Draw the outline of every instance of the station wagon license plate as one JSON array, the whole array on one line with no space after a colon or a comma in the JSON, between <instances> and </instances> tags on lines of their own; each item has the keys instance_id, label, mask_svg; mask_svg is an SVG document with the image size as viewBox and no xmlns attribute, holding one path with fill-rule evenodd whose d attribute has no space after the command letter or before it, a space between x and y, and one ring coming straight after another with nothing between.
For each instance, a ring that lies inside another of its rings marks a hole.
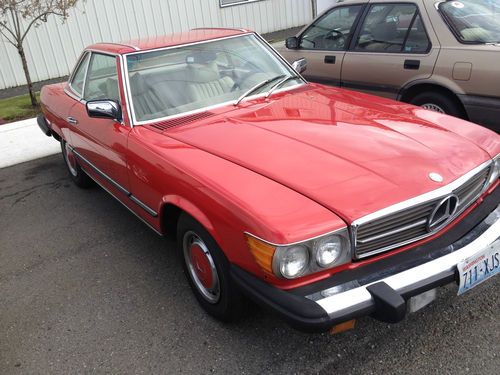
<instances>
[{"instance_id":1,"label":"station wagon license plate","mask_svg":"<svg viewBox=\"0 0 500 375\"><path fill-rule=\"evenodd\" d=\"M476 286L500 272L500 240L498 240L488 247L469 258L461 262L457 265L459 273L460 279L458 293L460 295Z\"/></svg>"}]
</instances>

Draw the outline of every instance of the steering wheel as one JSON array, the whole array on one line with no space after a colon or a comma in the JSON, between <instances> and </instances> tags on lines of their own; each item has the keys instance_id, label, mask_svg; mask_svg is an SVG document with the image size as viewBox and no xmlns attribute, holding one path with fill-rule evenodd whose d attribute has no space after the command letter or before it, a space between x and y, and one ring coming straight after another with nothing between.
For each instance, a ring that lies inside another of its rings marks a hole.
<instances>
[{"instance_id":1,"label":"steering wheel","mask_svg":"<svg viewBox=\"0 0 500 375\"><path fill-rule=\"evenodd\" d=\"M323 39L324 43L329 44L331 45L332 41L335 45L334 48L342 48L345 44L346 40L346 36L340 31L333 29L324 35Z\"/></svg>"}]
</instances>

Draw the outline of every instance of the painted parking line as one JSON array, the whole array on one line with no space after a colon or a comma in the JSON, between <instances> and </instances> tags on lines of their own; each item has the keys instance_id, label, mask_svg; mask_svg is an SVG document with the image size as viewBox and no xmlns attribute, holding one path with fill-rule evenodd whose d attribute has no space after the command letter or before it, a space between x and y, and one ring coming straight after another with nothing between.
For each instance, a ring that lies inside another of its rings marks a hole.
<instances>
[{"instance_id":1,"label":"painted parking line","mask_svg":"<svg viewBox=\"0 0 500 375\"><path fill-rule=\"evenodd\" d=\"M34 118L0 126L0 168L3 168L50 155L60 152L60 144L54 138L45 136L41 131L38 126L35 118Z\"/></svg>"}]
</instances>

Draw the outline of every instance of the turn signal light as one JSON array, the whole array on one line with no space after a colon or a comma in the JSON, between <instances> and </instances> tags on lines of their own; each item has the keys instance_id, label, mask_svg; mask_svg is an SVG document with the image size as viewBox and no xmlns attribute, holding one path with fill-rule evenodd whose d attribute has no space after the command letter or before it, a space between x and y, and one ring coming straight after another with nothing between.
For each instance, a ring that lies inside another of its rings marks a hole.
<instances>
[{"instance_id":1,"label":"turn signal light","mask_svg":"<svg viewBox=\"0 0 500 375\"><path fill-rule=\"evenodd\" d=\"M249 248L258 265L266 272L270 274L273 274L272 264L274 253L276 249L275 247L257 239L251 236L246 235L246 237Z\"/></svg>"},{"instance_id":2,"label":"turn signal light","mask_svg":"<svg viewBox=\"0 0 500 375\"><path fill-rule=\"evenodd\" d=\"M356 320L354 319L339 324L334 326L329 330L330 334L337 334L354 328Z\"/></svg>"}]
</instances>

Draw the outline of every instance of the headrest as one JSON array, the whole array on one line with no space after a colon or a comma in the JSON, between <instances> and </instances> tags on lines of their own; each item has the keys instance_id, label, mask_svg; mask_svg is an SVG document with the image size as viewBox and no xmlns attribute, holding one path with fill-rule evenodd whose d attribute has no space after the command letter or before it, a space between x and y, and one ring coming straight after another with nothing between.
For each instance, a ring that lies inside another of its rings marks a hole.
<instances>
[{"instance_id":1,"label":"headrest","mask_svg":"<svg viewBox=\"0 0 500 375\"><path fill-rule=\"evenodd\" d=\"M107 98L113 100L120 101L119 98L118 80L115 78L108 78L106 81L106 88Z\"/></svg>"},{"instance_id":2,"label":"headrest","mask_svg":"<svg viewBox=\"0 0 500 375\"><path fill-rule=\"evenodd\" d=\"M374 27L372 31L372 34L376 40L381 41L390 41L394 40L397 36L397 26L396 22L388 22L380 24L379 24Z\"/></svg>"},{"instance_id":3,"label":"headrest","mask_svg":"<svg viewBox=\"0 0 500 375\"><path fill-rule=\"evenodd\" d=\"M215 60L217 56L215 52L213 51L196 51L186 57L186 64L207 64Z\"/></svg>"},{"instance_id":4,"label":"headrest","mask_svg":"<svg viewBox=\"0 0 500 375\"><path fill-rule=\"evenodd\" d=\"M191 63L187 65L188 71L188 80L192 82L201 83L210 82L215 81L220 79L217 65L215 61L205 64Z\"/></svg>"},{"instance_id":5,"label":"headrest","mask_svg":"<svg viewBox=\"0 0 500 375\"><path fill-rule=\"evenodd\" d=\"M147 91L148 88L146 83L144 79L139 73L135 73L135 74L131 76L129 81L130 83L130 87L133 95L140 95Z\"/></svg>"}]
</instances>

